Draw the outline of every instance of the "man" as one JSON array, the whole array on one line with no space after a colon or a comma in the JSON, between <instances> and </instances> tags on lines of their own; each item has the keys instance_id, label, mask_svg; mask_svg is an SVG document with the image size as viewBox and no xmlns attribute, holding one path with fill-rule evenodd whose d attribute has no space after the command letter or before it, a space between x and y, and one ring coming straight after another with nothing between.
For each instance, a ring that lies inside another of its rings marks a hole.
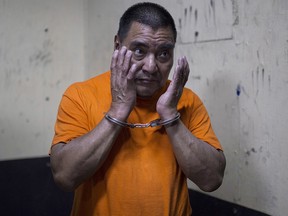
<instances>
[{"instance_id":1,"label":"man","mask_svg":"<svg viewBox=\"0 0 288 216\"><path fill-rule=\"evenodd\" d=\"M206 109L198 97L190 90L184 87L189 75L189 66L185 57L181 57L177 62L171 82L167 80L173 64L174 50L177 35L173 18L163 7L152 3L141 3L132 6L124 13L120 20L119 29L114 41L115 47L111 62L110 71L86 81L74 84L67 89L60 104L51 151L51 164L55 182L63 189L76 192L71 215L134 215L162 215L191 215L192 211L189 202L187 183L187 177L205 191L213 191L221 185L225 166L225 159L220 144L213 131Z\"/></svg>"}]
</instances>

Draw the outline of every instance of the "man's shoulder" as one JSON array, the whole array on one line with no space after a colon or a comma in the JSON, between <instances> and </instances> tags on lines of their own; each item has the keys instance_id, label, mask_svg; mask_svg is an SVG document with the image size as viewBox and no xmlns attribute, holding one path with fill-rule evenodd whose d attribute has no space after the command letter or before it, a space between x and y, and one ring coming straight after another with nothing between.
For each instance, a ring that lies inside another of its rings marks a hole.
<instances>
[{"instance_id":1,"label":"man's shoulder","mask_svg":"<svg viewBox=\"0 0 288 216\"><path fill-rule=\"evenodd\" d=\"M198 99L199 98L197 94L191 89L187 87L184 87L183 90L182 96L195 99L195 98Z\"/></svg>"},{"instance_id":2,"label":"man's shoulder","mask_svg":"<svg viewBox=\"0 0 288 216\"><path fill-rule=\"evenodd\" d=\"M108 71L101 74L95 76L83 81L77 82L75 82L69 86L66 90L64 94L67 95L77 93L82 93L86 94L90 92L94 92L98 90L103 92L106 89L110 89L109 84L110 86L110 71Z\"/></svg>"},{"instance_id":3,"label":"man's shoulder","mask_svg":"<svg viewBox=\"0 0 288 216\"><path fill-rule=\"evenodd\" d=\"M194 91L189 88L185 87L183 90L182 95L180 99L179 103L185 106L196 106L196 107L202 104L202 101L198 95Z\"/></svg>"},{"instance_id":4,"label":"man's shoulder","mask_svg":"<svg viewBox=\"0 0 288 216\"><path fill-rule=\"evenodd\" d=\"M108 82L110 82L110 71L108 71L103 73L90 78L81 82L77 82L72 84L73 87L73 85L85 87L101 85L106 84Z\"/></svg>"},{"instance_id":5,"label":"man's shoulder","mask_svg":"<svg viewBox=\"0 0 288 216\"><path fill-rule=\"evenodd\" d=\"M75 82L68 87L68 89L71 88L87 88L96 87L100 85L100 86L105 85L110 82L110 71L108 71L101 74L95 76L83 81Z\"/></svg>"}]
</instances>

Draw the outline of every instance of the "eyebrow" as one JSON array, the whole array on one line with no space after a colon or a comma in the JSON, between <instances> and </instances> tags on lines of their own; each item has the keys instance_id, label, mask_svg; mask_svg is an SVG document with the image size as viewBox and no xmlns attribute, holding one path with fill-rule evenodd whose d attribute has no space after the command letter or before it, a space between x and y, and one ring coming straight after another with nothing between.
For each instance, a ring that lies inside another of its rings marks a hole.
<instances>
[{"instance_id":1,"label":"eyebrow","mask_svg":"<svg viewBox=\"0 0 288 216\"><path fill-rule=\"evenodd\" d=\"M171 42L167 42L167 43L160 44L157 48L158 49L173 49L175 46L175 44ZM131 42L130 46L133 47L142 47L149 48L149 47L146 43L139 41L134 41L132 42Z\"/></svg>"},{"instance_id":2,"label":"eyebrow","mask_svg":"<svg viewBox=\"0 0 288 216\"><path fill-rule=\"evenodd\" d=\"M161 44L157 47L159 48L162 49L172 49L176 46L174 45L176 44L172 43L168 42L170 43Z\"/></svg>"}]
</instances>

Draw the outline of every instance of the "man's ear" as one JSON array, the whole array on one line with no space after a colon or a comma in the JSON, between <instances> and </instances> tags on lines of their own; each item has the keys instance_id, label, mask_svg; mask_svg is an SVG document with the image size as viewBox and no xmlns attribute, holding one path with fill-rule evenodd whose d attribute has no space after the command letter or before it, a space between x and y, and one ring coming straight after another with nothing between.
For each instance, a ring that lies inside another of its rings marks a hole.
<instances>
[{"instance_id":1,"label":"man's ear","mask_svg":"<svg viewBox=\"0 0 288 216\"><path fill-rule=\"evenodd\" d=\"M118 50L120 47L120 43L118 35L115 35L114 40L114 50Z\"/></svg>"}]
</instances>

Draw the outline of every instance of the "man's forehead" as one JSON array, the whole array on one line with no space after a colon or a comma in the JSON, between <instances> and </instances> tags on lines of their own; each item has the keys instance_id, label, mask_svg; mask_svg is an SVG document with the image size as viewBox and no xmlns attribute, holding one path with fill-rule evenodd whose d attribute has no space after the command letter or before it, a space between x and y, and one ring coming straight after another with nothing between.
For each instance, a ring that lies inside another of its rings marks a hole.
<instances>
[{"instance_id":1,"label":"man's forehead","mask_svg":"<svg viewBox=\"0 0 288 216\"><path fill-rule=\"evenodd\" d=\"M169 27L159 27L158 29L154 29L151 27L147 25L136 22L133 22L131 26L125 39L134 44L139 43L137 44L144 43L142 44L148 43L155 42L158 44L162 44L166 46L173 46L174 48L174 43L175 45L172 29Z\"/></svg>"}]
</instances>

